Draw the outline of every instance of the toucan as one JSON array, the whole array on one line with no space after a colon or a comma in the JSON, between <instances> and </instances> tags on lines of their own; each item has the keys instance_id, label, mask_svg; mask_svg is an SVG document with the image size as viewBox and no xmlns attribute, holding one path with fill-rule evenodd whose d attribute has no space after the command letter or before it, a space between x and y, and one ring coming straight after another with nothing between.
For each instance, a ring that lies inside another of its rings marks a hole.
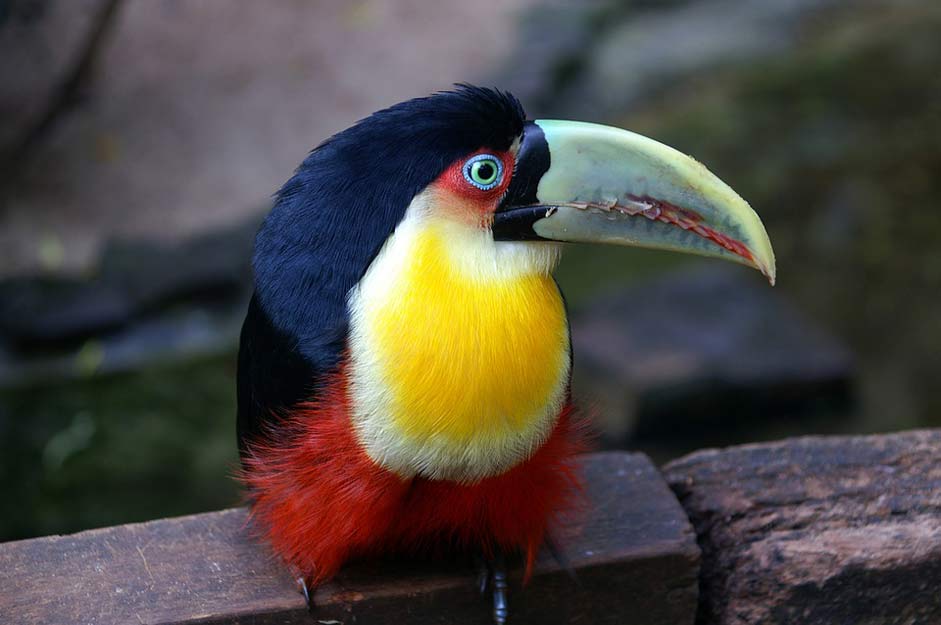
<instances>
[{"instance_id":1,"label":"toucan","mask_svg":"<svg viewBox=\"0 0 941 625\"><path fill-rule=\"evenodd\" d=\"M585 448L585 429L571 398L572 349L565 303L553 274L565 242L601 243L666 249L728 259L759 269L773 284L776 261L761 219L739 195L691 157L643 136L605 125L555 120L528 120L519 101L508 92L466 84L378 111L316 146L280 190L255 239L254 290L239 342L237 427L244 483L254 526L273 551L297 572L306 594L331 577L349 560L398 553L470 551L479 555L490 581L495 623L507 619L505 555L521 554L527 578L539 548L551 541L558 518L580 507L576 455Z\"/></svg>"}]
</instances>

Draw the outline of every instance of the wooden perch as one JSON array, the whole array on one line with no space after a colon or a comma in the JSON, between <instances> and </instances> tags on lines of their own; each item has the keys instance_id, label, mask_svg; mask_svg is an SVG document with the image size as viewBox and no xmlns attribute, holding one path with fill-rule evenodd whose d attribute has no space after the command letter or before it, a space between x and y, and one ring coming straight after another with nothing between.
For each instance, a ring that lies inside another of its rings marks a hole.
<instances>
[{"instance_id":1,"label":"wooden perch","mask_svg":"<svg viewBox=\"0 0 941 625\"><path fill-rule=\"evenodd\" d=\"M864 623L893 624L941 623L941 431L918 431L885 436L805 438L694 453L665 467L666 476L694 523L703 555L700 614L697 623L704 625Z\"/></svg>"},{"instance_id":2,"label":"wooden perch","mask_svg":"<svg viewBox=\"0 0 941 625\"><path fill-rule=\"evenodd\" d=\"M388 562L357 565L315 593L316 611L311 617L290 573L247 535L245 509L232 510L94 530L67 536L57 536L0 544L0 620L4 625L51 624L226 624L443 623L487 625L491 622L489 602L475 589L475 573L469 563L444 564ZM521 590L518 570L511 584L510 604L512 623L614 623L692 625L696 607L699 552L687 518L664 481L645 456L639 454L609 453L586 456L584 463L592 509L583 518L565 527L559 538L579 580L574 583L551 558L543 555L528 587Z\"/></svg>"}]
</instances>

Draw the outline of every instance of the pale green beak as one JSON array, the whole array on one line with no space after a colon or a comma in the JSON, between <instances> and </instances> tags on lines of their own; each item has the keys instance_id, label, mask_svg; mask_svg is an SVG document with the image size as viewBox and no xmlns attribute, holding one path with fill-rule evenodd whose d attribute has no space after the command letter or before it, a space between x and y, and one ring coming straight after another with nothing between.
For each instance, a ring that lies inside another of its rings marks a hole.
<instances>
[{"instance_id":1,"label":"pale green beak","mask_svg":"<svg viewBox=\"0 0 941 625\"><path fill-rule=\"evenodd\" d=\"M572 242L603 243L663 249L728 259L758 269L774 284L776 260L763 223L744 199L697 161L668 146L632 132L604 125L556 120L540 120L526 123L511 184L493 222L495 239L537 239Z\"/></svg>"}]
</instances>

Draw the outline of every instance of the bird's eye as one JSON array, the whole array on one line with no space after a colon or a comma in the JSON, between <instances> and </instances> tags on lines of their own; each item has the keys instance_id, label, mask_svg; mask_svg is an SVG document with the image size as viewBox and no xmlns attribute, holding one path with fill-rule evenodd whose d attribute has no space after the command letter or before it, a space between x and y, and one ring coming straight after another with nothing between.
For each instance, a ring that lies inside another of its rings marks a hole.
<instances>
[{"instance_id":1,"label":"bird's eye","mask_svg":"<svg viewBox=\"0 0 941 625\"><path fill-rule=\"evenodd\" d=\"M493 155L485 154L479 154L467 160L463 167L463 174L468 183L479 189L484 191L492 189L501 183L503 175L503 165L501 160Z\"/></svg>"}]
</instances>

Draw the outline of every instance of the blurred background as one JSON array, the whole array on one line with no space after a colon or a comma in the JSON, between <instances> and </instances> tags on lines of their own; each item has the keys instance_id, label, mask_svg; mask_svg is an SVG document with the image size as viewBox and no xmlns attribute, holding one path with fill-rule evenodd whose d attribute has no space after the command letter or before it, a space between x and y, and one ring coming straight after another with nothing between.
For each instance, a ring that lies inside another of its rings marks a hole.
<instances>
[{"instance_id":1,"label":"blurred background","mask_svg":"<svg viewBox=\"0 0 941 625\"><path fill-rule=\"evenodd\" d=\"M313 145L380 107L466 81L512 90L532 116L580 119L628 127L695 156L748 199L764 219L778 256L779 284L773 290L755 273L733 265L624 249L569 249L557 275L572 308L577 396L598 421L602 446L645 450L660 462L697 448L802 434L872 432L941 425L941 46L941 4L933 0L646 0L461 2L452 0L226 2L222 0L0 0L0 541L214 509L236 504L234 402L236 337L250 289L251 238L275 191Z\"/></svg>"}]
</instances>

